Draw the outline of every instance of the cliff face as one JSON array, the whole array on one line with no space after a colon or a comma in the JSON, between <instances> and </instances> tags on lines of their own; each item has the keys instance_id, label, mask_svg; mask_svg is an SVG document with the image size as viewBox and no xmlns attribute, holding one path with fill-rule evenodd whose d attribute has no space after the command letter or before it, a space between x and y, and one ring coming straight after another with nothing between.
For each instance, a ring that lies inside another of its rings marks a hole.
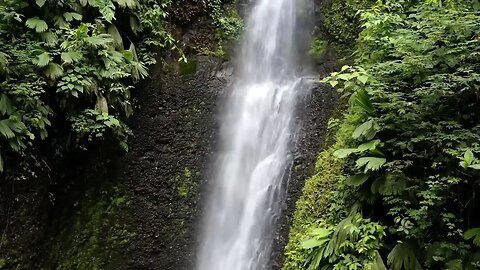
<instances>
[{"instance_id":1,"label":"cliff face","mask_svg":"<svg viewBox=\"0 0 480 270\"><path fill-rule=\"evenodd\" d=\"M129 246L128 256L132 256L129 269L192 269L191 265L194 261L195 237L197 230L196 218L201 208L200 189L209 178L208 167L213 157L217 126L216 115L218 100L226 86L229 73L222 69L225 65L220 60L207 57L200 57L196 60L197 70L189 75L172 75L164 76L156 73L142 85L138 98L140 107L132 121L132 127L136 134L131 146L131 150L122 160L122 177L132 194L129 212L135 227L135 234Z\"/></svg>"},{"instance_id":2,"label":"cliff face","mask_svg":"<svg viewBox=\"0 0 480 270\"><path fill-rule=\"evenodd\" d=\"M34 185L24 184L7 187L16 191L0 198L1 211L8 211L9 220L3 223L10 224L0 240L0 269L140 269L191 270L196 257L203 206L207 196L213 164L218 131L220 106L230 83L233 67L223 54L218 53L218 32L207 13L193 0L187 0L175 4L171 10L175 18L173 31L181 44L185 44L185 52L190 61L186 64L178 63L175 56L166 56L167 62L160 63L150 70L151 77L139 85L135 91L135 113L129 122L135 136L130 143L130 152L123 154L108 145L101 145L96 153L76 155L65 165L66 174L59 174L53 179L38 182ZM281 267L283 246L286 242L295 202L299 196L305 179L313 172L316 155L322 148L325 128L336 103L336 96L331 90L314 83L305 93L297 108L298 140L287 199L283 207L284 214L279 225L272 262L273 270ZM320 73L331 72L336 66L335 53L330 49L315 69ZM241 13L248 9L246 1L238 1L237 6Z\"/></svg>"}]
</instances>

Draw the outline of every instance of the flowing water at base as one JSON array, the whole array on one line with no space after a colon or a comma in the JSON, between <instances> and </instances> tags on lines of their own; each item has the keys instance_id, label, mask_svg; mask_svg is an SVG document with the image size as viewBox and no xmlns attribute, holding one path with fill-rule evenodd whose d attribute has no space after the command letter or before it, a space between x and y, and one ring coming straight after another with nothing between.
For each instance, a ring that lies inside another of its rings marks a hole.
<instances>
[{"instance_id":1,"label":"flowing water at base","mask_svg":"<svg viewBox=\"0 0 480 270\"><path fill-rule=\"evenodd\" d=\"M197 266L197 270L253 270L266 269L270 258L276 224L285 193L286 180L289 175L292 162L291 149L294 142L294 114L299 86L302 82L294 73L297 63L294 39L298 0L258 0L255 5L247 22L246 31L238 64L238 74L227 103L221 133L222 145L219 160L215 165L216 170L214 187L210 196Z\"/></svg>"}]
</instances>

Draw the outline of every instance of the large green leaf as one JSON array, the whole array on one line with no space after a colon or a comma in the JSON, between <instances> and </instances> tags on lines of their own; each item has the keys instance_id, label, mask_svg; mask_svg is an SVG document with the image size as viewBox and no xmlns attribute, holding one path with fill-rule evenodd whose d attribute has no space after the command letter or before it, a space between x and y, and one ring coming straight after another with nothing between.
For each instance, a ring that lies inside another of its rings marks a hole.
<instances>
[{"instance_id":1,"label":"large green leaf","mask_svg":"<svg viewBox=\"0 0 480 270\"><path fill-rule=\"evenodd\" d=\"M63 14L63 16L67 22L73 21L74 20L81 21L82 19L82 15L74 12L67 12Z\"/></svg>"},{"instance_id":2,"label":"large green leaf","mask_svg":"<svg viewBox=\"0 0 480 270\"><path fill-rule=\"evenodd\" d=\"M32 29L35 29L37 33L38 32L45 32L48 28L48 26L46 22L42 20L37 17L33 17L35 18L31 18L26 21L26 26Z\"/></svg>"},{"instance_id":3,"label":"large green leaf","mask_svg":"<svg viewBox=\"0 0 480 270\"><path fill-rule=\"evenodd\" d=\"M41 33L41 37L44 42L48 44L46 45L54 45L58 42L58 38L57 34L54 33L50 31L48 31Z\"/></svg>"},{"instance_id":4,"label":"large green leaf","mask_svg":"<svg viewBox=\"0 0 480 270\"><path fill-rule=\"evenodd\" d=\"M352 135L352 136L354 139L358 139L363 136L366 137L371 133L374 126L374 124L373 120L368 120L356 128Z\"/></svg>"},{"instance_id":5,"label":"large green leaf","mask_svg":"<svg viewBox=\"0 0 480 270\"><path fill-rule=\"evenodd\" d=\"M356 148L345 148L347 149L342 149L336 150L333 154L335 157L340 158L345 158L354 153L358 152L358 149Z\"/></svg>"},{"instance_id":6,"label":"large green leaf","mask_svg":"<svg viewBox=\"0 0 480 270\"><path fill-rule=\"evenodd\" d=\"M371 157L361 157L363 158L359 158L356 162L356 167L359 169L364 167L364 172L366 173L370 171L377 171L386 163L386 159L385 158Z\"/></svg>"},{"instance_id":7,"label":"large green leaf","mask_svg":"<svg viewBox=\"0 0 480 270\"><path fill-rule=\"evenodd\" d=\"M82 54L76 51L67 51L69 52L64 52L61 54L61 58L63 62L68 63L73 63L78 61L82 59Z\"/></svg>"},{"instance_id":8,"label":"large green leaf","mask_svg":"<svg viewBox=\"0 0 480 270\"><path fill-rule=\"evenodd\" d=\"M350 104L356 105L360 107L370 115L373 115L375 112L374 107L367 92L364 90L359 90L352 94L350 98Z\"/></svg>"},{"instance_id":9,"label":"large green leaf","mask_svg":"<svg viewBox=\"0 0 480 270\"><path fill-rule=\"evenodd\" d=\"M377 250L375 253L375 260L370 264L370 268L367 270L387 270L387 269L379 252Z\"/></svg>"},{"instance_id":10,"label":"large green leaf","mask_svg":"<svg viewBox=\"0 0 480 270\"><path fill-rule=\"evenodd\" d=\"M131 9L132 9L138 6L138 2L135 0L114 0L118 5L124 8L127 7Z\"/></svg>"},{"instance_id":11,"label":"large green leaf","mask_svg":"<svg viewBox=\"0 0 480 270\"><path fill-rule=\"evenodd\" d=\"M3 94L0 94L0 113L1 115L10 114L13 112L13 107L10 100L7 95Z\"/></svg>"},{"instance_id":12,"label":"large green leaf","mask_svg":"<svg viewBox=\"0 0 480 270\"><path fill-rule=\"evenodd\" d=\"M45 4L46 0L36 0L36 4L40 7L41 7Z\"/></svg>"},{"instance_id":13,"label":"large green leaf","mask_svg":"<svg viewBox=\"0 0 480 270\"><path fill-rule=\"evenodd\" d=\"M416 250L411 244L407 243L398 243L388 255L388 262L391 270L418 270L422 269L422 268L416 256L415 251Z\"/></svg>"},{"instance_id":14,"label":"large green leaf","mask_svg":"<svg viewBox=\"0 0 480 270\"><path fill-rule=\"evenodd\" d=\"M119 49L123 49L123 40L116 26L112 24L108 27L108 32L111 36L113 39L115 46Z\"/></svg>"},{"instance_id":15,"label":"large green leaf","mask_svg":"<svg viewBox=\"0 0 480 270\"><path fill-rule=\"evenodd\" d=\"M47 52L43 52L36 57L35 64L40 67L44 67L48 65L51 62L52 58L51 58L49 53Z\"/></svg>"},{"instance_id":16,"label":"large green leaf","mask_svg":"<svg viewBox=\"0 0 480 270\"><path fill-rule=\"evenodd\" d=\"M480 164L474 164L467 167L470 168L477 170L480 170Z\"/></svg>"},{"instance_id":17,"label":"large green leaf","mask_svg":"<svg viewBox=\"0 0 480 270\"><path fill-rule=\"evenodd\" d=\"M324 238L330 235L331 235L332 231L328 229L324 228L314 228L310 233L310 235L321 238Z\"/></svg>"},{"instance_id":18,"label":"large green leaf","mask_svg":"<svg viewBox=\"0 0 480 270\"><path fill-rule=\"evenodd\" d=\"M365 174L357 174L352 176L347 179L347 184L350 185L355 186L359 186L366 182L369 178L369 175Z\"/></svg>"},{"instance_id":19,"label":"large green leaf","mask_svg":"<svg viewBox=\"0 0 480 270\"><path fill-rule=\"evenodd\" d=\"M381 143L380 140L376 139L378 140L372 140L368 142L364 143L357 148L359 152L372 151L376 150L377 146Z\"/></svg>"},{"instance_id":20,"label":"large green leaf","mask_svg":"<svg viewBox=\"0 0 480 270\"><path fill-rule=\"evenodd\" d=\"M45 76L46 76L51 79L55 79L63 75L63 68L59 65L55 63L49 63L44 71Z\"/></svg>"},{"instance_id":21,"label":"large green leaf","mask_svg":"<svg viewBox=\"0 0 480 270\"><path fill-rule=\"evenodd\" d=\"M478 246L480 247L480 228L474 228L465 232L464 237L467 240L469 240L473 238L473 243Z\"/></svg>"},{"instance_id":22,"label":"large green leaf","mask_svg":"<svg viewBox=\"0 0 480 270\"><path fill-rule=\"evenodd\" d=\"M130 20L130 25L132 32L136 35L141 29L141 25L140 21L137 16L130 16L129 22Z\"/></svg>"},{"instance_id":23,"label":"large green leaf","mask_svg":"<svg viewBox=\"0 0 480 270\"><path fill-rule=\"evenodd\" d=\"M324 245L330 239L320 239L320 240L312 238L301 242L301 245L303 249L310 249Z\"/></svg>"},{"instance_id":24,"label":"large green leaf","mask_svg":"<svg viewBox=\"0 0 480 270\"><path fill-rule=\"evenodd\" d=\"M0 52L0 71L4 71L6 70L9 63L8 59L8 55L2 52Z\"/></svg>"},{"instance_id":25,"label":"large green leaf","mask_svg":"<svg viewBox=\"0 0 480 270\"><path fill-rule=\"evenodd\" d=\"M13 131L10 126L10 121L12 120L6 119L0 121L0 134L2 134L4 138L9 139L13 138L15 137L15 133Z\"/></svg>"},{"instance_id":26,"label":"large green leaf","mask_svg":"<svg viewBox=\"0 0 480 270\"><path fill-rule=\"evenodd\" d=\"M94 46L104 46L108 44L113 42L113 38L108 34L101 34L94 36L85 38L85 41Z\"/></svg>"}]
</instances>

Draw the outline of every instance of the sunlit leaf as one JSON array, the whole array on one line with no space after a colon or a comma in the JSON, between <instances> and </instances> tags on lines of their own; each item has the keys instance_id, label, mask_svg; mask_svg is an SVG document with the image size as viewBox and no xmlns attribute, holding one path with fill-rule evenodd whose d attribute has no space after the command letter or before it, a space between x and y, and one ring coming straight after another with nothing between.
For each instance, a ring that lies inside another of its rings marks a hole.
<instances>
[{"instance_id":1,"label":"sunlit leaf","mask_svg":"<svg viewBox=\"0 0 480 270\"><path fill-rule=\"evenodd\" d=\"M26 21L26 26L32 29L35 29L37 33L38 32L43 32L47 30L48 28L48 26L46 22L42 20L37 17L33 17L35 18L31 18Z\"/></svg>"}]
</instances>

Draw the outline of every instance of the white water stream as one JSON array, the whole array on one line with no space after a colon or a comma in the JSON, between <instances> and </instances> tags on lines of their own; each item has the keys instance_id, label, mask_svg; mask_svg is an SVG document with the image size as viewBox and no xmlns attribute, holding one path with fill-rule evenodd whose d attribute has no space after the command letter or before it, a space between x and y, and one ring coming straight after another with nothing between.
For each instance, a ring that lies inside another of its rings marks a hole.
<instances>
[{"instance_id":1,"label":"white water stream","mask_svg":"<svg viewBox=\"0 0 480 270\"><path fill-rule=\"evenodd\" d=\"M197 270L253 270L268 269L276 224L284 197L286 182L289 175L292 161L291 151L294 141L294 113L300 80L294 73L297 62L294 38L296 22L296 0L257 0L248 19L241 54L237 63L239 71L227 102L221 133L222 146L219 160L216 166L215 183L209 201L197 266Z\"/></svg>"}]
</instances>

